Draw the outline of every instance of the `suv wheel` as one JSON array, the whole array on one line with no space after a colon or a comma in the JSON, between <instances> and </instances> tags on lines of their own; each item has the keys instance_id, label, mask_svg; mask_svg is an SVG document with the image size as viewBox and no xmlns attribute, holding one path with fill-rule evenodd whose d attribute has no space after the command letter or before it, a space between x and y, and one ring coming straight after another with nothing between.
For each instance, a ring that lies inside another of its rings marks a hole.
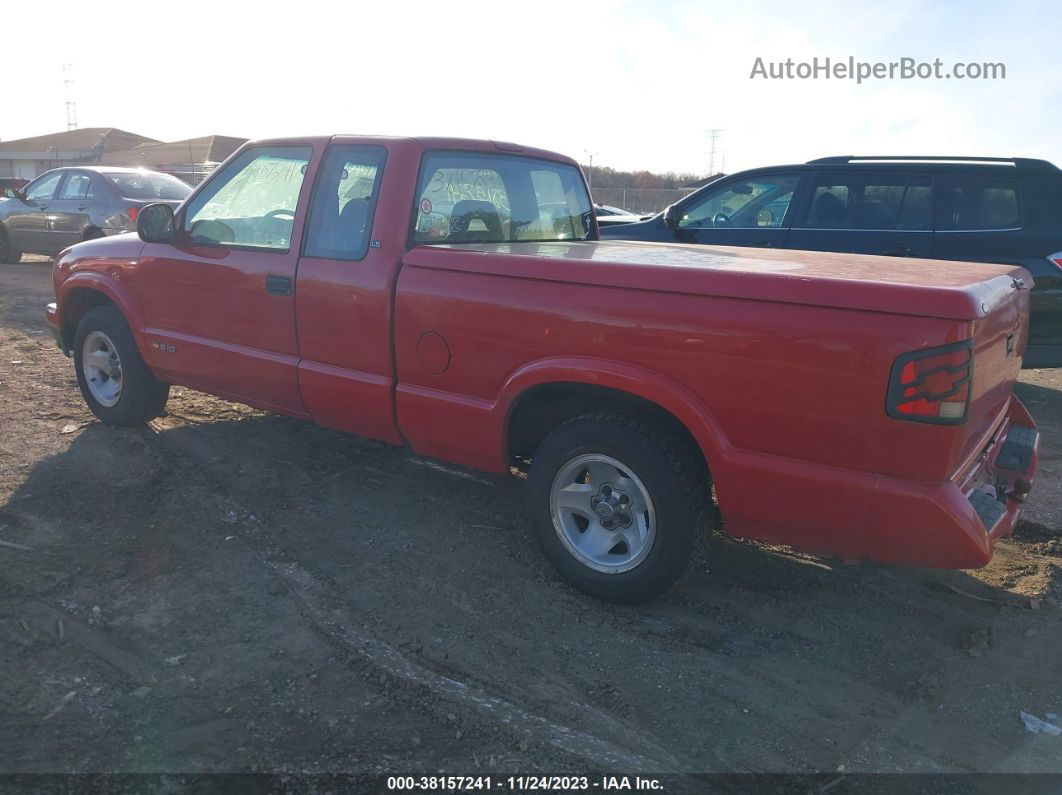
<instances>
[{"instance_id":1,"label":"suv wheel","mask_svg":"<svg viewBox=\"0 0 1062 795\"><path fill-rule=\"evenodd\" d=\"M545 439L533 457L528 479L528 497L534 535L548 558L567 580L584 592L609 601L638 604L664 592L688 570L697 541L705 536L711 498L708 476L698 453L687 440L650 421L620 415L586 414L562 424Z\"/></svg>"},{"instance_id":2,"label":"suv wheel","mask_svg":"<svg viewBox=\"0 0 1062 795\"><path fill-rule=\"evenodd\" d=\"M168 398L169 385L155 378L141 357L130 329L121 313L114 306L101 306L88 311L78 325L73 349L77 379L85 401L95 416L106 424L132 427L141 426L161 414Z\"/></svg>"}]
</instances>

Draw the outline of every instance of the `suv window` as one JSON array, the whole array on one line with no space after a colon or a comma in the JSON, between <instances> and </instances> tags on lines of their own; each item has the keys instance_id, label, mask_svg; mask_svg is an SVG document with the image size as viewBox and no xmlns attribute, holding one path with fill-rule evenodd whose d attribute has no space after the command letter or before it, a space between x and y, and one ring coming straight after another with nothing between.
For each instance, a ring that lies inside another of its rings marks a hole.
<instances>
[{"instance_id":1,"label":"suv window","mask_svg":"<svg viewBox=\"0 0 1062 795\"><path fill-rule=\"evenodd\" d=\"M800 178L798 173L772 175L757 175L748 179L732 182L709 191L685 208L678 224L679 228L737 228L780 227Z\"/></svg>"},{"instance_id":2,"label":"suv window","mask_svg":"<svg viewBox=\"0 0 1062 795\"><path fill-rule=\"evenodd\" d=\"M935 218L937 230L983 230L1019 227L1021 223L1017 181L992 177L945 176L937 178Z\"/></svg>"},{"instance_id":3,"label":"suv window","mask_svg":"<svg viewBox=\"0 0 1062 795\"><path fill-rule=\"evenodd\" d=\"M588 194L580 172L573 166L542 160L514 156L471 153L429 153L424 159L419 180L413 239L417 243L546 241L587 239L591 233L593 214Z\"/></svg>"},{"instance_id":4,"label":"suv window","mask_svg":"<svg viewBox=\"0 0 1062 795\"><path fill-rule=\"evenodd\" d=\"M853 172L817 173L805 219L799 227L815 229L891 230L926 231L931 228L931 190L929 176Z\"/></svg>"},{"instance_id":5,"label":"suv window","mask_svg":"<svg viewBox=\"0 0 1062 795\"><path fill-rule=\"evenodd\" d=\"M311 206L304 252L306 256L336 259L357 260L365 256L374 208L386 153L383 147L352 145L336 145L331 147L321 167Z\"/></svg>"},{"instance_id":6,"label":"suv window","mask_svg":"<svg viewBox=\"0 0 1062 795\"><path fill-rule=\"evenodd\" d=\"M59 199L79 199L90 198L93 196L92 189L92 182L91 178L88 174L80 173L69 173L59 195Z\"/></svg>"},{"instance_id":7,"label":"suv window","mask_svg":"<svg viewBox=\"0 0 1062 795\"><path fill-rule=\"evenodd\" d=\"M287 251L289 247L299 196L312 148L307 146L288 147L261 147L246 150L232 162L199 193L189 205L185 217L184 228L194 242Z\"/></svg>"},{"instance_id":8,"label":"suv window","mask_svg":"<svg viewBox=\"0 0 1062 795\"><path fill-rule=\"evenodd\" d=\"M45 200L53 198L56 189L60 180L61 180L65 172L60 172L50 175L46 175L29 185L26 191L26 198L32 200Z\"/></svg>"}]
</instances>

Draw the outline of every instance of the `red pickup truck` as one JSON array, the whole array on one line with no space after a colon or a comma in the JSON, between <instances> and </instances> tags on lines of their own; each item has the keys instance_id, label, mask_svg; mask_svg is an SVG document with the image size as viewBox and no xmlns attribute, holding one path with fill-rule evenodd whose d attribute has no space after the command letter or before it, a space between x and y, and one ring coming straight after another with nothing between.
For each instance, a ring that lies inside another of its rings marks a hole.
<instances>
[{"instance_id":1,"label":"red pickup truck","mask_svg":"<svg viewBox=\"0 0 1062 795\"><path fill-rule=\"evenodd\" d=\"M527 517L547 557L578 588L605 599L635 603L663 592L683 573L706 526L721 517L728 533L840 556L937 567L977 567L989 561L995 540L1011 531L1035 474L1039 432L1012 392L1025 349L1030 278L1021 268L841 254L599 241L590 198L577 163L555 153L489 141L336 136L255 142L242 147L178 208L147 206L139 212L137 233L80 243L58 257L47 318L62 350L71 355L89 408L105 423L138 426L161 414L174 383L496 473L527 472Z\"/></svg>"}]
</instances>

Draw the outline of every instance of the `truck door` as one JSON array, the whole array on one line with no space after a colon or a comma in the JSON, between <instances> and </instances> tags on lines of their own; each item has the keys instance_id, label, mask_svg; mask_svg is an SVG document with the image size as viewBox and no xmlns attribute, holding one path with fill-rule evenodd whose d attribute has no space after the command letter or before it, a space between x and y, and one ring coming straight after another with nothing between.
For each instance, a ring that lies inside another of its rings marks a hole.
<instances>
[{"instance_id":1,"label":"truck door","mask_svg":"<svg viewBox=\"0 0 1062 795\"><path fill-rule=\"evenodd\" d=\"M927 175L886 171L861 171L844 169L835 171L819 170L814 173L811 188L806 194L785 244L785 248L811 250L860 253L894 256L930 257L933 243L931 197L931 178Z\"/></svg>"},{"instance_id":2,"label":"truck door","mask_svg":"<svg viewBox=\"0 0 1062 795\"><path fill-rule=\"evenodd\" d=\"M306 175L315 149L308 145L249 147L215 174L177 215L178 239L170 244L145 244L130 287L145 317L146 354L165 377L207 391L239 399L261 407L304 415L296 374L298 351L295 326L294 279L309 189Z\"/></svg>"},{"instance_id":3,"label":"truck door","mask_svg":"<svg viewBox=\"0 0 1062 795\"><path fill-rule=\"evenodd\" d=\"M400 250L404 243L410 202L407 189L415 180L415 172L391 180L390 195L382 195L391 233L374 241L373 222L385 183L382 179L388 149L383 145L351 143L336 138L321 162L313 192L302 255L298 264L296 315L301 361L297 372L303 400L310 415L319 424L399 444L393 406L392 317L391 290ZM398 184L407 186L406 194L396 189Z\"/></svg>"}]
</instances>

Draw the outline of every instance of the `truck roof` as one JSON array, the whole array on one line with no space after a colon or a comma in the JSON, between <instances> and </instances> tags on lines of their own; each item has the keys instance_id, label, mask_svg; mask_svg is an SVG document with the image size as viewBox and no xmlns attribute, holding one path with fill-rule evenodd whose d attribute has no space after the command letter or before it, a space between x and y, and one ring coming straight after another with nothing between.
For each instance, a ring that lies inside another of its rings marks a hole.
<instances>
[{"instance_id":1,"label":"truck roof","mask_svg":"<svg viewBox=\"0 0 1062 795\"><path fill-rule=\"evenodd\" d=\"M520 144L489 139L430 136L402 136L351 134L334 134L336 135L299 136L265 139L247 142L240 149L252 146L290 146L304 144L326 144L332 142L340 144L374 144L383 145L402 144L422 150L446 150L492 152L519 155L550 160L578 166L577 160L560 153Z\"/></svg>"},{"instance_id":2,"label":"truck roof","mask_svg":"<svg viewBox=\"0 0 1062 795\"><path fill-rule=\"evenodd\" d=\"M407 253L404 262L414 265L568 282L813 305L970 321L984 316L1013 294L1015 277L1023 276L1028 287L1032 281L1021 267L845 253L619 241L571 242L420 246ZM625 266L602 268L606 263Z\"/></svg>"}]
</instances>

